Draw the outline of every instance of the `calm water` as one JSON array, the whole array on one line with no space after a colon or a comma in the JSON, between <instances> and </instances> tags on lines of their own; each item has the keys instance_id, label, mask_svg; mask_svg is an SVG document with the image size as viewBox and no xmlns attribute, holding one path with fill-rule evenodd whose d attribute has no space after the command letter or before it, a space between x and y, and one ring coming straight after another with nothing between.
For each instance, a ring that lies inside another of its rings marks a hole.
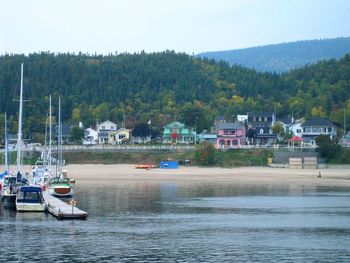
<instances>
[{"instance_id":1,"label":"calm water","mask_svg":"<svg viewBox=\"0 0 350 263\"><path fill-rule=\"evenodd\" d=\"M89 218L85 221L58 221L49 214L20 213L0 207L0 262L163 262L350 262L350 190L335 188L303 188L291 190L287 187L251 187L232 185L200 185L182 186L174 184L151 184L140 183L127 186L91 188L77 188L76 199L80 208L89 212Z\"/></svg>"}]
</instances>

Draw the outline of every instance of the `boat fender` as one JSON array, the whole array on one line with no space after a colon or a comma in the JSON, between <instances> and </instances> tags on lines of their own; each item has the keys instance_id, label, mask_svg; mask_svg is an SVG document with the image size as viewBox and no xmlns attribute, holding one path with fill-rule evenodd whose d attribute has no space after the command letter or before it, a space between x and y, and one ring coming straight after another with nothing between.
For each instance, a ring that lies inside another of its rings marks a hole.
<instances>
[{"instance_id":1,"label":"boat fender","mask_svg":"<svg viewBox=\"0 0 350 263\"><path fill-rule=\"evenodd\" d=\"M75 179L74 178L70 178L69 181L71 183L75 183Z\"/></svg>"}]
</instances>

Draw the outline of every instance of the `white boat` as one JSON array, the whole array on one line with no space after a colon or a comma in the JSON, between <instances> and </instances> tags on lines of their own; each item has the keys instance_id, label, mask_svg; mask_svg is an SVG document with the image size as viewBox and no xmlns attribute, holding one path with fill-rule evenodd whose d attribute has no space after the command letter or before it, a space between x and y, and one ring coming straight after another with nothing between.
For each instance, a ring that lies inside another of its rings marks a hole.
<instances>
[{"instance_id":1,"label":"white boat","mask_svg":"<svg viewBox=\"0 0 350 263\"><path fill-rule=\"evenodd\" d=\"M22 137L22 122L23 100L23 62L21 65L21 79L19 107L19 116L18 127L17 150L17 172L13 175L9 175L4 178L4 182L2 199L4 202L4 206L9 207L14 207L17 193L20 186L28 184L28 180L22 175L21 168L21 159Z\"/></svg>"},{"instance_id":2,"label":"white boat","mask_svg":"<svg viewBox=\"0 0 350 263\"><path fill-rule=\"evenodd\" d=\"M37 186L21 186L17 194L16 199L16 210L20 212L41 212L45 211L46 207L43 197L42 191L41 187Z\"/></svg>"},{"instance_id":3,"label":"white boat","mask_svg":"<svg viewBox=\"0 0 350 263\"><path fill-rule=\"evenodd\" d=\"M5 168L3 172L1 173L0 174L0 195L2 198L3 193L4 177L9 174L8 157L9 157L8 152L8 141L7 124L7 114L5 111Z\"/></svg>"},{"instance_id":4,"label":"white boat","mask_svg":"<svg viewBox=\"0 0 350 263\"><path fill-rule=\"evenodd\" d=\"M16 195L17 197L18 190L20 186L18 182L17 181L17 176L11 175L6 175L3 180L2 199L3 203L5 207L15 207Z\"/></svg>"},{"instance_id":5,"label":"white boat","mask_svg":"<svg viewBox=\"0 0 350 263\"><path fill-rule=\"evenodd\" d=\"M59 101L58 122L58 127L57 150L56 174L54 178L49 179L49 181L47 185L47 189L49 193L50 194L57 197L72 197L74 193L74 189L73 184L74 180L67 178L67 171L61 169L64 162L63 163L62 152L62 133L60 113L61 109L61 101L59 97Z\"/></svg>"}]
</instances>

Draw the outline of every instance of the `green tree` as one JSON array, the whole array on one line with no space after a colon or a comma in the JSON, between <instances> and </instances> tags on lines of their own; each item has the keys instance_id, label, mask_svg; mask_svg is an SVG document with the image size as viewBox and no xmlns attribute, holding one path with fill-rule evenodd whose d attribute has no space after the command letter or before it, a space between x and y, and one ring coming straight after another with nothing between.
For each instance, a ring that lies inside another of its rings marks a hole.
<instances>
[{"instance_id":1,"label":"green tree","mask_svg":"<svg viewBox=\"0 0 350 263\"><path fill-rule=\"evenodd\" d=\"M339 144L339 140L337 136L335 139L331 139L329 135L320 135L315 138L317 146L317 151L320 152L321 156L321 157L329 159L334 158L340 155L341 155L342 149L342 148Z\"/></svg>"},{"instance_id":2,"label":"green tree","mask_svg":"<svg viewBox=\"0 0 350 263\"><path fill-rule=\"evenodd\" d=\"M140 123L136 124L132 131L132 136L135 137L139 137L143 138L143 142L144 142L144 138L150 135L150 129L148 124L144 123Z\"/></svg>"},{"instance_id":3,"label":"green tree","mask_svg":"<svg viewBox=\"0 0 350 263\"><path fill-rule=\"evenodd\" d=\"M195 105L193 103L189 102L184 105L180 112L180 119L184 124L192 127L196 127L197 132L200 132L209 127L209 123L207 119L206 120L206 115L205 110L203 106L199 104Z\"/></svg>"},{"instance_id":4,"label":"green tree","mask_svg":"<svg viewBox=\"0 0 350 263\"><path fill-rule=\"evenodd\" d=\"M76 126L72 127L72 128L70 132L70 136L71 140L75 143L80 144L82 143L82 139L84 138L84 129L81 128L77 126Z\"/></svg>"}]
</instances>

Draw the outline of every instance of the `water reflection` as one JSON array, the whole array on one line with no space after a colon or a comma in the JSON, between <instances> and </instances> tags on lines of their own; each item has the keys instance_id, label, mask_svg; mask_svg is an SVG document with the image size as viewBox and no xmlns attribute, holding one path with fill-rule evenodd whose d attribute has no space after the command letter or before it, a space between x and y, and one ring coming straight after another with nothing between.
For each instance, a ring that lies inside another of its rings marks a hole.
<instances>
[{"instance_id":1,"label":"water reflection","mask_svg":"<svg viewBox=\"0 0 350 263\"><path fill-rule=\"evenodd\" d=\"M249 261L270 262L314 262L319 261L346 262L350 261L350 192L337 188L301 188L266 186L214 185L205 184L187 185L148 183L143 182L129 185L109 185L89 186L82 189L77 189L75 198L80 208L89 212L88 221L58 221L48 214L42 213L18 213L0 208L0 248L1 260L10 261L49 261L72 262L192 262L245 262Z\"/></svg>"}]
</instances>

